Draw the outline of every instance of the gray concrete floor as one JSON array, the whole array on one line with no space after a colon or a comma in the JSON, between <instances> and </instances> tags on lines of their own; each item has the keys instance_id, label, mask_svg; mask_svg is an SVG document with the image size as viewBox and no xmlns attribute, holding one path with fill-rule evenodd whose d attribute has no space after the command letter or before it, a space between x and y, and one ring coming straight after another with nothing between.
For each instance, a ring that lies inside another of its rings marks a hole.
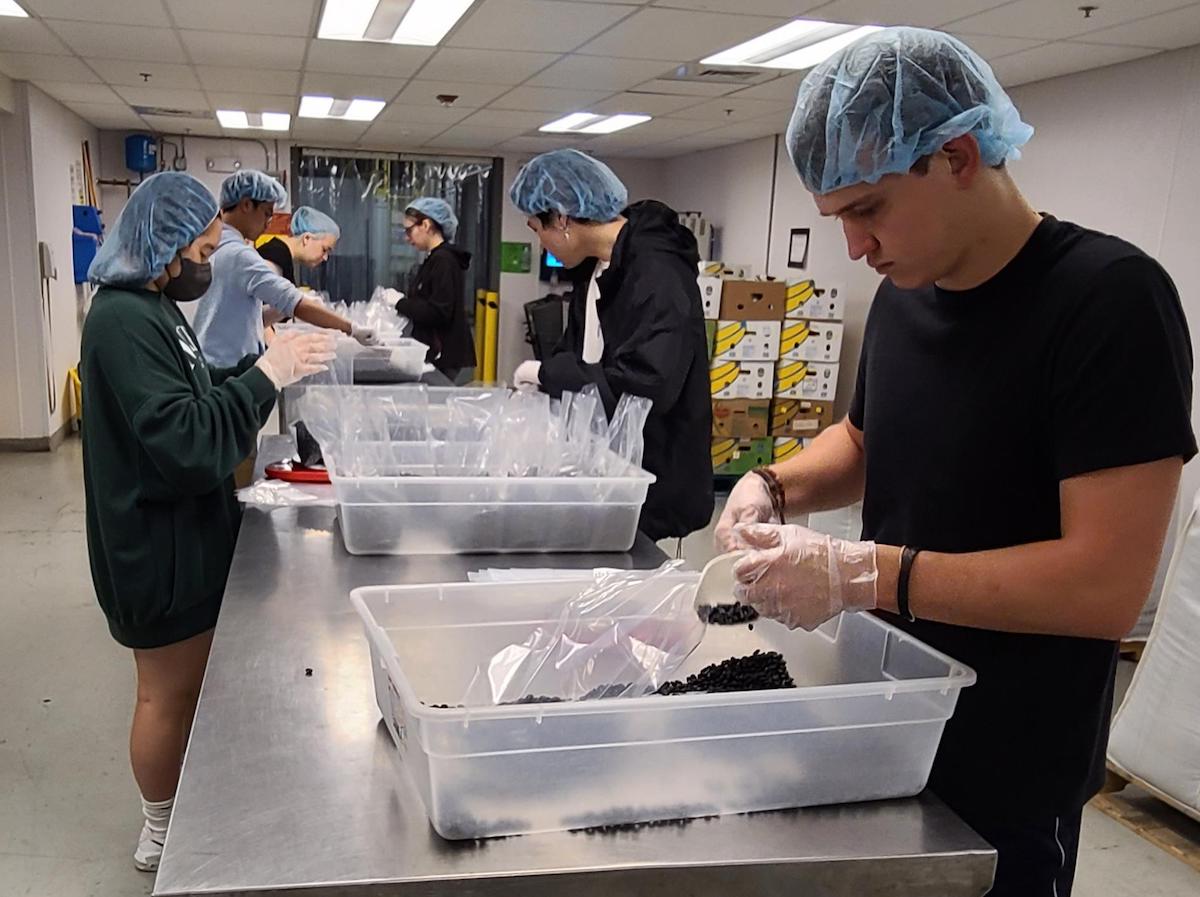
<instances>
[{"instance_id":1,"label":"gray concrete floor","mask_svg":"<svg viewBox=\"0 0 1200 897\"><path fill-rule=\"evenodd\" d=\"M0 859L0 897L132 897L151 893L152 877L135 871L129 858L141 823L136 790L128 769L127 737L134 682L131 656L111 640L91 590L84 530L84 505L78 441L69 441L56 454L0 455L0 621ZM1200 874L1090 808L1085 817L1076 895L1086 897L1191 897L1200 893ZM693 563L702 563L709 553L710 535L698 534L684 543L684 555Z\"/></svg>"}]
</instances>

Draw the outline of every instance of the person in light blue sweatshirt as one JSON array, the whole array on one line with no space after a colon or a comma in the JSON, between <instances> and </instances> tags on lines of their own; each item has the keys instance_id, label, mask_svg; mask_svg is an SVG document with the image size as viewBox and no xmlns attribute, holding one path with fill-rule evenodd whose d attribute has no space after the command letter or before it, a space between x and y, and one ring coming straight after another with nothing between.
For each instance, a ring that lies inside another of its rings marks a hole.
<instances>
[{"instance_id":1,"label":"person in light blue sweatshirt","mask_svg":"<svg viewBox=\"0 0 1200 897\"><path fill-rule=\"evenodd\" d=\"M246 355L260 353L263 348L263 307L268 306L284 317L292 317L320 327L341 331L368 346L375 342L374 330L356 326L303 293L275 270L259 254L252 244L266 229L277 207L287 202L287 192L277 180L260 171L242 170L227 178L222 185L220 198L222 227L219 243L211 258L212 284L200 301L195 320L195 330L205 357L211 365L230 366Z\"/></svg>"}]
</instances>

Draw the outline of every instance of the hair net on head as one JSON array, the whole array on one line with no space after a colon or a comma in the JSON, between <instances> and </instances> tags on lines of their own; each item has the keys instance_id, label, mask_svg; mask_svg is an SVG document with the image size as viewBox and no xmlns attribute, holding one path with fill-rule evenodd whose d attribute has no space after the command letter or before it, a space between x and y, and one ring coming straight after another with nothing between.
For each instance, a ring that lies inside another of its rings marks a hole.
<instances>
[{"instance_id":1,"label":"hair net on head","mask_svg":"<svg viewBox=\"0 0 1200 897\"><path fill-rule=\"evenodd\" d=\"M287 192L278 180L261 171L246 169L237 172L229 177L222 183L220 199L222 209L227 209L248 198L256 202L271 202L277 206L286 204L288 196Z\"/></svg>"},{"instance_id":2,"label":"hair net on head","mask_svg":"<svg viewBox=\"0 0 1200 897\"><path fill-rule=\"evenodd\" d=\"M308 206L301 206L292 211L290 223L290 233L294 236L299 236L303 234L330 235L340 239L340 227L331 217L320 211Z\"/></svg>"},{"instance_id":3,"label":"hair net on head","mask_svg":"<svg viewBox=\"0 0 1200 897\"><path fill-rule=\"evenodd\" d=\"M89 280L100 285L142 285L160 276L171 260L206 230L219 213L216 200L205 186L193 176L177 172L163 172L148 177L133 191L89 268Z\"/></svg>"},{"instance_id":4,"label":"hair net on head","mask_svg":"<svg viewBox=\"0 0 1200 897\"><path fill-rule=\"evenodd\" d=\"M572 218L605 222L614 221L628 204L628 190L608 166L576 149L561 149L539 155L523 166L510 188L509 195L515 206L527 215L555 212Z\"/></svg>"},{"instance_id":5,"label":"hair net on head","mask_svg":"<svg viewBox=\"0 0 1200 897\"><path fill-rule=\"evenodd\" d=\"M406 210L414 211L435 222L439 227L446 240L453 241L457 233L459 223L458 219L450 205L445 200L435 197L421 197L409 203Z\"/></svg>"},{"instance_id":6,"label":"hair net on head","mask_svg":"<svg viewBox=\"0 0 1200 897\"><path fill-rule=\"evenodd\" d=\"M978 141L983 162L990 166L1021 157L1018 148L1030 139L1034 129L1025 123L986 62L962 42L942 32L913 28L888 28L855 42L813 69L802 82L786 137L790 157L806 188L819 195L859 183L875 183L887 174L907 173L918 160L939 150L947 141L971 133Z\"/></svg>"}]
</instances>

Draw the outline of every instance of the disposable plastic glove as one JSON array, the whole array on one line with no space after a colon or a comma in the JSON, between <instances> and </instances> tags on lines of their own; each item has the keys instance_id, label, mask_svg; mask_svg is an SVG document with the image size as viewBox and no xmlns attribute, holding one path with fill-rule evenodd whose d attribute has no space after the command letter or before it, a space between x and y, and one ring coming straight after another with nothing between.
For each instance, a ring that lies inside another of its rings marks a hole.
<instances>
[{"instance_id":1,"label":"disposable plastic glove","mask_svg":"<svg viewBox=\"0 0 1200 897\"><path fill-rule=\"evenodd\" d=\"M734 536L734 527L740 524L765 523L781 523L775 513L769 489L761 476L749 472L739 480L731 491L715 531L715 540L718 550L723 553L740 547Z\"/></svg>"},{"instance_id":2,"label":"disposable plastic glove","mask_svg":"<svg viewBox=\"0 0 1200 897\"><path fill-rule=\"evenodd\" d=\"M733 533L738 547L748 552L733 568L737 582L733 595L738 601L755 607L761 615L777 620L791 629L800 628L811 631L841 612L869 610L877 606L876 543L841 540L797 525L759 524L735 526Z\"/></svg>"},{"instance_id":3,"label":"disposable plastic glove","mask_svg":"<svg viewBox=\"0 0 1200 897\"><path fill-rule=\"evenodd\" d=\"M311 374L327 370L327 363L336 357L334 338L331 334L287 331L277 335L268 349L255 363L272 381L279 390Z\"/></svg>"},{"instance_id":4,"label":"disposable plastic glove","mask_svg":"<svg viewBox=\"0 0 1200 897\"><path fill-rule=\"evenodd\" d=\"M541 361L527 361L520 364L513 374L513 384L517 389L525 391L537 391L541 387L540 376Z\"/></svg>"},{"instance_id":5,"label":"disposable plastic glove","mask_svg":"<svg viewBox=\"0 0 1200 897\"><path fill-rule=\"evenodd\" d=\"M360 344L364 346L374 346L378 344L378 338L374 328L364 327L352 324L352 329L351 336Z\"/></svg>"}]
</instances>

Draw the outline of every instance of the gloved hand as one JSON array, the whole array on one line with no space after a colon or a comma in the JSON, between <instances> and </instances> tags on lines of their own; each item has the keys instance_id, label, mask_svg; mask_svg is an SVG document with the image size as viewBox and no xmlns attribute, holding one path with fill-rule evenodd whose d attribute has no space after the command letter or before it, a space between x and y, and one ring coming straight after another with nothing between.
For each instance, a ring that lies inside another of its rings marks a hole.
<instances>
[{"instance_id":1,"label":"gloved hand","mask_svg":"<svg viewBox=\"0 0 1200 897\"><path fill-rule=\"evenodd\" d=\"M400 301L405 298L405 294L392 288L384 288L383 293L384 301L389 305L394 306Z\"/></svg>"},{"instance_id":2,"label":"gloved hand","mask_svg":"<svg viewBox=\"0 0 1200 897\"><path fill-rule=\"evenodd\" d=\"M541 387L540 376L541 361L526 361L517 367L513 375L513 386L519 390L526 391L537 391Z\"/></svg>"},{"instance_id":3,"label":"gloved hand","mask_svg":"<svg viewBox=\"0 0 1200 897\"><path fill-rule=\"evenodd\" d=\"M374 346L378 344L378 337L374 328L362 327L352 324L352 330L351 335L360 345L367 346Z\"/></svg>"},{"instance_id":4,"label":"gloved hand","mask_svg":"<svg viewBox=\"0 0 1200 897\"><path fill-rule=\"evenodd\" d=\"M782 523L775 514L770 492L764 479L755 473L748 473L739 480L731 491L715 531L715 542L719 551L723 553L740 547L734 536L734 527L739 524L766 523Z\"/></svg>"},{"instance_id":5,"label":"gloved hand","mask_svg":"<svg viewBox=\"0 0 1200 897\"><path fill-rule=\"evenodd\" d=\"M791 629L798 627L811 631L842 611L870 610L877 606L877 572L875 543L842 540L796 525L759 524L735 526L733 536L738 548L747 549L747 554L732 568L736 581L734 596L738 601L755 607L761 615L777 620Z\"/></svg>"},{"instance_id":6,"label":"gloved hand","mask_svg":"<svg viewBox=\"0 0 1200 897\"><path fill-rule=\"evenodd\" d=\"M326 362L332 361L336 356L334 338L330 333L302 333L294 331L288 331L277 335L265 353L255 363L272 381L278 390L290 385L311 374L327 370Z\"/></svg>"}]
</instances>

